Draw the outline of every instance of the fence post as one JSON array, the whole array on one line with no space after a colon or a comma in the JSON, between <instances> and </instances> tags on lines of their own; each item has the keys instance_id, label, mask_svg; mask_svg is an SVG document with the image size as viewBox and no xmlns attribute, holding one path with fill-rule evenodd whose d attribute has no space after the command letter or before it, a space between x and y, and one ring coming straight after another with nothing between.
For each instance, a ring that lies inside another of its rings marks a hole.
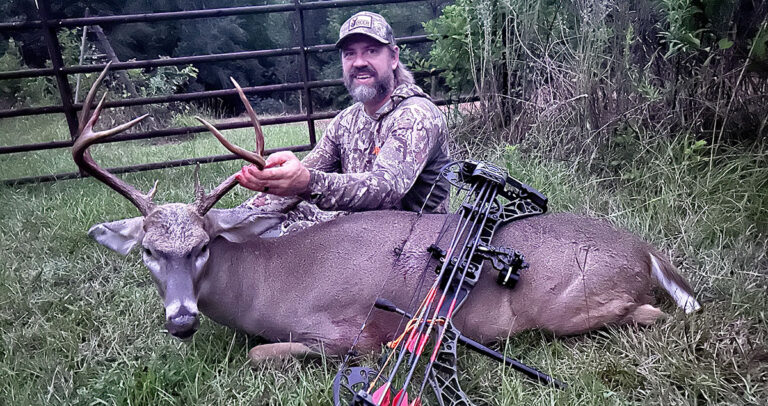
<instances>
[{"instance_id":1,"label":"fence post","mask_svg":"<svg viewBox=\"0 0 768 406\"><path fill-rule=\"evenodd\" d=\"M305 105L306 105L307 121L310 139L310 143L313 147L316 143L316 132L314 119L312 119L313 111L311 92L308 83L310 79L309 74L308 59L308 55L306 43L304 21L303 10L301 4L301 0L294 0L295 10L298 19L299 31L299 46L301 50L302 74L302 79L304 86L303 92L306 100Z\"/></svg>"},{"instance_id":2,"label":"fence post","mask_svg":"<svg viewBox=\"0 0 768 406\"><path fill-rule=\"evenodd\" d=\"M54 22L50 17L50 12L48 0L37 0L39 14L44 26L43 32L53 67L56 80L62 102L64 112L69 128L71 139L75 138L79 126L78 119L73 104L72 90L66 75L62 70L64 65L59 42L58 43L57 32Z\"/></svg>"}]
</instances>

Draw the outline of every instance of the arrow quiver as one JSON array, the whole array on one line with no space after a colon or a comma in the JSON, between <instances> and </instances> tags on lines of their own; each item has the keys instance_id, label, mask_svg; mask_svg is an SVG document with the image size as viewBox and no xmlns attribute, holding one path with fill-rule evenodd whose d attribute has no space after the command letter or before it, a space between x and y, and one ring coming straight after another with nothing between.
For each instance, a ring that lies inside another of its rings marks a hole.
<instances>
[{"instance_id":1,"label":"arrow quiver","mask_svg":"<svg viewBox=\"0 0 768 406\"><path fill-rule=\"evenodd\" d=\"M459 385L455 348L460 344L505 363L539 381L562 387L563 384L536 370L504 356L463 336L451 321L454 314L459 310L480 277L485 260L498 272L496 279L498 284L513 289L520 277L520 272L528 267L522 254L509 247L498 247L491 245L494 233L501 224L547 212L547 198L531 187L511 177L499 167L489 163L474 161L458 161L445 166L441 173L464 197L453 218L456 224L446 250L435 243L427 249L437 263L436 269L437 277L427 296L412 316L384 299L378 299L374 307L397 313L410 320L401 338L391 343L394 348L383 355L377 369L365 367L348 367L346 358L334 382L334 405L403 406L420 405L423 390L428 382L440 405L473 405ZM390 390L397 392L391 396Z\"/></svg>"}]
</instances>

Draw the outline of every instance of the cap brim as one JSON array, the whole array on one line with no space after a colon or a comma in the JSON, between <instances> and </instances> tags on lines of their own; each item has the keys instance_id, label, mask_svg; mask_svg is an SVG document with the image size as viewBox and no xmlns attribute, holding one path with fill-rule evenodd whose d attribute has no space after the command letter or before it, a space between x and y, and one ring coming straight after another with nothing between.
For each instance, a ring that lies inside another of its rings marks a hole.
<instances>
[{"instance_id":1,"label":"cap brim","mask_svg":"<svg viewBox=\"0 0 768 406\"><path fill-rule=\"evenodd\" d=\"M376 35L372 34L362 31L350 31L338 40L335 44L336 48L340 48L343 42L351 36L356 35L363 35L374 39L381 43L386 45L390 44L390 41Z\"/></svg>"}]
</instances>

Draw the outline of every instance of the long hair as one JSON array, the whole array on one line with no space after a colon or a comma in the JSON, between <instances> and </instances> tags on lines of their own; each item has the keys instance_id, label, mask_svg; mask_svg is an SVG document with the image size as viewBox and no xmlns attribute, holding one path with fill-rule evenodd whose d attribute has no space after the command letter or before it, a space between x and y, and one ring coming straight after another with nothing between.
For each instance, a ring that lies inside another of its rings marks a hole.
<instances>
[{"instance_id":1,"label":"long hair","mask_svg":"<svg viewBox=\"0 0 768 406\"><path fill-rule=\"evenodd\" d=\"M398 64L394 71L394 86L397 87L403 84L414 84L414 78L412 72L404 65L402 61L398 61ZM394 55L395 50L392 48L398 45L394 45L389 48L392 55Z\"/></svg>"},{"instance_id":2,"label":"long hair","mask_svg":"<svg viewBox=\"0 0 768 406\"><path fill-rule=\"evenodd\" d=\"M395 87L399 86L403 84L414 84L414 79L413 74L408 69L402 62L398 62L398 64L394 72L394 77Z\"/></svg>"}]
</instances>

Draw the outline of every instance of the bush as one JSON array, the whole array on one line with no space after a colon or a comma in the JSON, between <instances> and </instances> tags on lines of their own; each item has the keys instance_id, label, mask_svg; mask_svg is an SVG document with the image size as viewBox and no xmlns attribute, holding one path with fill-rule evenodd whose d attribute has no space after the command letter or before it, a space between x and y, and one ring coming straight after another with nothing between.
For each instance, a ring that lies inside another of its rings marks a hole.
<instances>
[{"instance_id":1,"label":"bush","mask_svg":"<svg viewBox=\"0 0 768 406\"><path fill-rule=\"evenodd\" d=\"M473 92L481 97L480 124L507 141L527 143L547 149L557 158L568 160L575 154L592 155L612 137L643 128L657 134L688 132L717 146L721 139L730 142L743 138L760 139L768 130L768 68L766 52L768 41L767 2L665 0L661 2L581 1L459 0L445 8L441 17L428 23L425 27L435 41L429 62L443 71L446 82L457 93Z\"/></svg>"},{"instance_id":2,"label":"bush","mask_svg":"<svg viewBox=\"0 0 768 406\"><path fill-rule=\"evenodd\" d=\"M32 107L43 106L60 103L60 98L57 90L53 82L53 78L47 77L38 77L34 78L12 79L0 81L0 105L13 108L24 107ZM14 71L27 69L27 67L23 62L18 44L12 39L8 39L5 53L0 59L0 71Z\"/></svg>"}]
</instances>

